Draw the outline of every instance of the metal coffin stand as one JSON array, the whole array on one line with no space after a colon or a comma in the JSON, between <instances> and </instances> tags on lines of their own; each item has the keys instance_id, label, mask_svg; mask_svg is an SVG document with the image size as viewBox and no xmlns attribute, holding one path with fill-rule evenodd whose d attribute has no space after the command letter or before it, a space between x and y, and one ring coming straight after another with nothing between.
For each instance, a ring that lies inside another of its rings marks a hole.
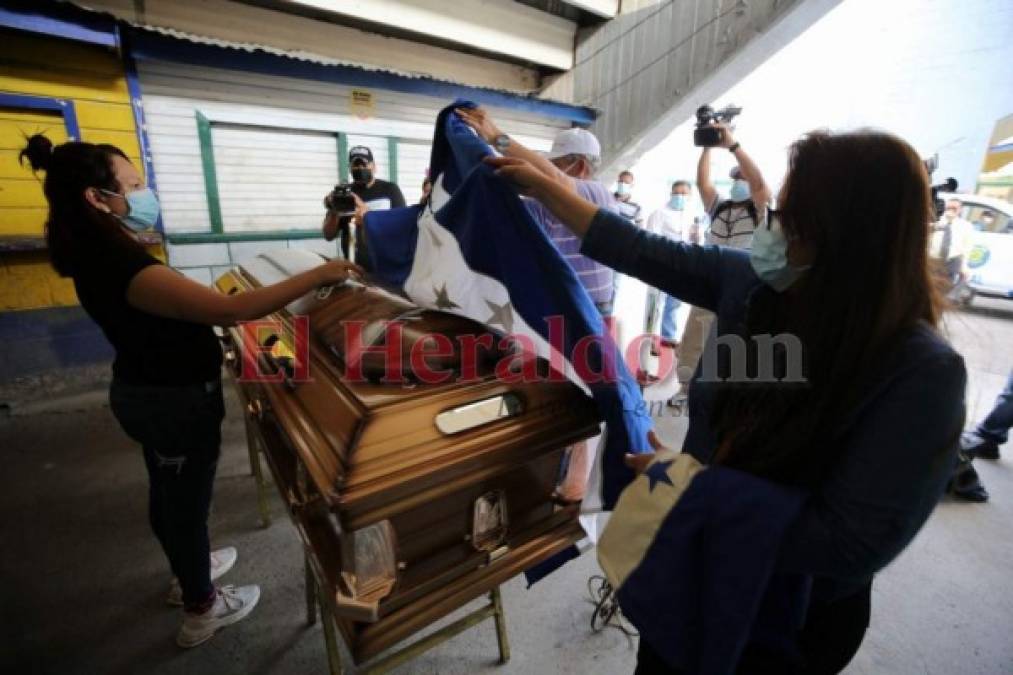
<instances>
[{"instance_id":1,"label":"metal coffin stand","mask_svg":"<svg viewBox=\"0 0 1013 675\"><path fill-rule=\"evenodd\" d=\"M263 453L304 544L308 619L313 623L320 605L332 673L342 672L335 627L340 631L356 664L362 664L477 598L488 594L489 604L370 666L369 673L390 669L487 618L496 620L501 662L510 658L499 585L581 539L577 506L558 506L551 498L566 447L598 432L598 418L591 400L566 381L517 382L492 367L505 354L493 350L469 377L428 385L409 379L383 383L383 364L372 354L362 355L364 381L351 381L347 366L355 356L346 352L345 326L358 321L366 344L383 344L382 324L395 319L404 326L405 364L412 344L428 335L441 334L453 341L463 335L487 335L489 328L449 314L421 310L404 299L377 288L351 283L294 303L257 330L230 329L225 337L226 358L236 371L255 362L260 373L276 373L279 382L237 377L237 387L246 410L252 467L260 485L258 451ZM221 292L234 293L272 283L319 263L319 257L302 251L290 250L260 257L216 281ZM427 355L430 368L461 373L461 353ZM308 317L308 346L301 353L294 327L307 325L299 316ZM308 360L310 378L299 378L299 357ZM261 515L267 523L266 497L261 497Z\"/></svg>"}]
</instances>

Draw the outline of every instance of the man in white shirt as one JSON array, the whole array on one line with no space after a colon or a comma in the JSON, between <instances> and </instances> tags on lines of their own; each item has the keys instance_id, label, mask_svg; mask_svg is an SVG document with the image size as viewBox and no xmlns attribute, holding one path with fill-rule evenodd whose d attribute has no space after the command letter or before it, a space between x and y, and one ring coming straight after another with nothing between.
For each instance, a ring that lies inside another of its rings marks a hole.
<instances>
[{"instance_id":1,"label":"man in white shirt","mask_svg":"<svg viewBox=\"0 0 1013 675\"><path fill-rule=\"evenodd\" d=\"M679 180L672 184L669 201L661 208L652 213L647 222L647 230L675 241L699 242L699 221L693 218L687 207L691 191L691 184L685 180ZM647 307L648 324L646 332L653 332L656 312L655 308L660 309L661 319L661 336L663 345L674 349L677 345L677 326L676 315L681 302L676 298L652 288L648 290Z\"/></svg>"},{"instance_id":2,"label":"man in white shirt","mask_svg":"<svg viewBox=\"0 0 1013 675\"><path fill-rule=\"evenodd\" d=\"M930 255L941 263L947 281L951 286L966 279L966 261L972 246L974 227L971 223L959 215L963 203L958 199L951 199L946 202L945 210L942 219L934 226L930 242Z\"/></svg>"}]
</instances>

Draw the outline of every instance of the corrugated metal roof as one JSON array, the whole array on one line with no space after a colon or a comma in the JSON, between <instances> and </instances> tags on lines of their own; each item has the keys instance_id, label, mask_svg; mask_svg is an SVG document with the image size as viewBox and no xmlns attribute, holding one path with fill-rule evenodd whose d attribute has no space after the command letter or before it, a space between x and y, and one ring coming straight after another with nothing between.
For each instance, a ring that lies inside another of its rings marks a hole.
<instances>
[{"instance_id":1,"label":"corrugated metal roof","mask_svg":"<svg viewBox=\"0 0 1013 675\"><path fill-rule=\"evenodd\" d=\"M367 72L432 83L439 85L461 87L489 92L497 95L513 97L535 103L543 103L572 109L585 113L579 117L589 116L588 122L598 114L593 108L576 105L570 102L540 97L533 91L526 92L490 87L484 87L438 78L428 74L386 68L370 64L327 57L315 53L277 48L263 43L230 41L136 21L130 21L70 0L56 0L60 4L71 6L81 11L110 18L137 30L195 44L209 46L254 54L260 53L316 65L358 69Z\"/></svg>"},{"instance_id":2,"label":"corrugated metal roof","mask_svg":"<svg viewBox=\"0 0 1013 675\"><path fill-rule=\"evenodd\" d=\"M126 22L135 28L194 43L252 52L262 52L278 56L321 65L352 67L372 72L380 72L402 77L437 80L432 76L427 74L391 69L365 63L331 58L308 52L287 50L260 43L228 41L216 38L189 33L175 29L134 22ZM505 90L496 90L522 96L529 96L534 92L520 92ZM447 80L440 80L452 84L464 84Z\"/></svg>"}]
</instances>

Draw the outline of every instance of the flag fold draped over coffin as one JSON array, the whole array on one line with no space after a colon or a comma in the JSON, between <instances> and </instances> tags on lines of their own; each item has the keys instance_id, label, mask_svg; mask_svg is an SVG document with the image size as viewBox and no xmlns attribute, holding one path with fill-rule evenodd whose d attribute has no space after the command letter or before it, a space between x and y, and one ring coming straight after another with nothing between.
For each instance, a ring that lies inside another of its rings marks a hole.
<instances>
[{"instance_id":1,"label":"flag fold draped over coffin","mask_svg":"<svg viewBox=\"0 0 1013 675\"><path fill-rule=\"evenodd\" d=\"M385 282L402 288L420 306L451 312L482 322L505 334L520 336L541 357L551 360L550 319L564 327L562 339L552 340L561 349L565 375L592 396L607 427L590 484L595 489L584 501L596 508L610 509L633 475L623 462L624 453L651 451L646 435L653 425L640 392L624 363L620 351L604 329L602 318L572 269L530 213L515 188L481 161L495 152L458 118L453 108L473 105L461 101L442 110L437 119L429 170L434 182L430 205L371 213L364 220L375 275ZM577 355L586 367L573 368ZM575 348L583 338L585 343L575 356ZM607 375L599 381L587 373Z\"/></svg>"}]
</instances>

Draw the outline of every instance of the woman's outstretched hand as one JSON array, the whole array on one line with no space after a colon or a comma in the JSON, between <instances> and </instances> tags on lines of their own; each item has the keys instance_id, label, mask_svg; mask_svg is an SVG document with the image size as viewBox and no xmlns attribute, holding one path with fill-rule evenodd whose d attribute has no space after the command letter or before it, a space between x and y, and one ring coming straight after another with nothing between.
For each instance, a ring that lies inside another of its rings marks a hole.
<instances>
[{"instance_id":1,"label":"woman's outstretched hand","mask_svg":"<svg viewBox=\"0 0 1013 675\"><path fill-rule=\"evenodd\" d=\"M495 173L511 181L523 195L537 197L550 179L543 173L526 160L512 157L497 157L489 156L484 159L485 163L495 168Z\"/></svg>"},{"instance_id":2,"label":"woman's outstretched hand","mask_svg":"<svg viewBox=\"0 0 1013 675\"><path fill-rule=\"evenodd\" d=\"M341 259L335 259L322 264L315 269L319 280L317 285L323 286L341 283L351 277L361 278L365 273L362 267L352 262Z\"/></svg>"},{"instance_id":3,"label":"woman's outstretched hand","mask_svg":"<svg viewBox=\"0 0 1013 675\"><path fill-rule=\"evenodd\" d=\"M643 473L655 458L657 452L671 451L671 448L669 448L662 443L653 429L648 434L648 440L654 450L654 453L630 454L626 454L624 458L625 464L634 470L637 475Z\"/></svg>"}]
</instances>

